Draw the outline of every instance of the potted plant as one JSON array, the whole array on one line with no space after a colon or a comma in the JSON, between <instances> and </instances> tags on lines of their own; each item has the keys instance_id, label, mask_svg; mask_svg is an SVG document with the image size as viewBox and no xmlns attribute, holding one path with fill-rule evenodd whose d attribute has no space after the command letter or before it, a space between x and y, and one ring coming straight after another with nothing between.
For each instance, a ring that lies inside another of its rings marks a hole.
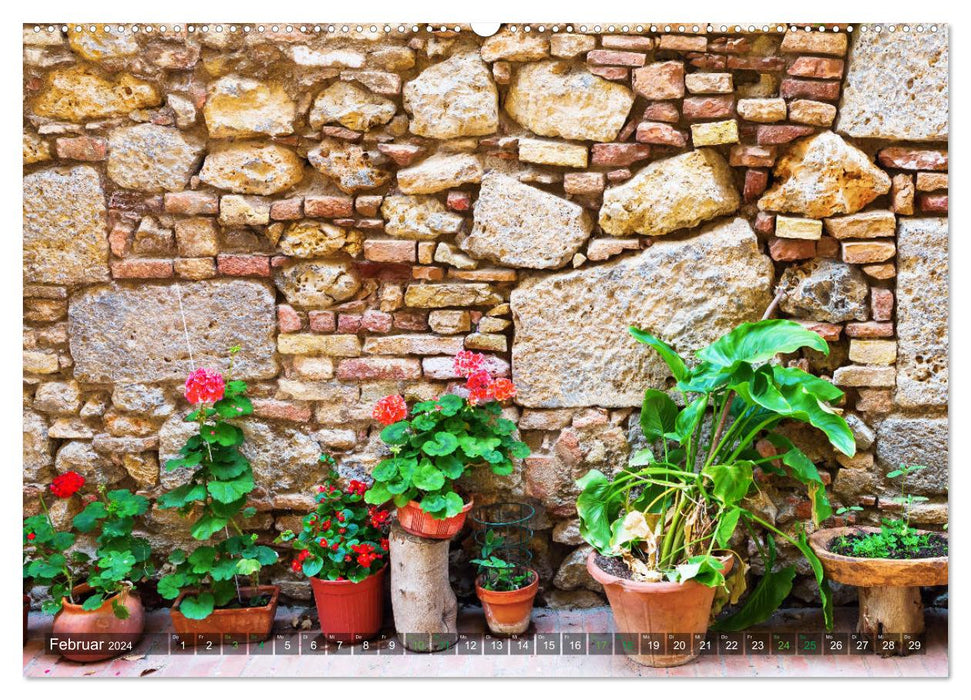
<instances>
[{"instance_id":1,"label":"potted plant","mask_svg":"<svg viewBox=\"0 0 971 700\"><path fill-rule=\"evenodd\" d=\"M109 490L100 484L95 492L83 496L84 508L73 518L71 530L60 530L55 525L43 496L39 500L44 513L25 519L23 524L24 576L35 584L48 587L51 598L42 604L43 612L54 615L52 635L66 638L73 637L81 644L77 649L61 653L63 657L75 661L99 661L129 650L140 639L144 629L144 611L134 584L152 575L151 548L146 539L132 535L135 518L145 513L150 505L146 498L125 489ZM78 494L85 484L85 478L72 470L54 478L49 488L52 495L59 499L83 498ZM93 537L95 546L93 555L83 550L90 545L78 541L79 535Z\"/></svg>"},{"instance_id":2,"label":"potted plant","mask_svg":"<svg viewBox=\"0 0 971 700\"><path fill-rule=\"evenodd\" d=\"M538 591L539 576L535 570L506 560L495 555L497 550L502 551L502 539L492 531L488 531L481 549L480 558L471 561L478 566L478 575L475 582L476 593L482 604L488 627L493 633L503 635L522 634L529 628L534 599Z\"/></svg>"},{"instance_id":3,"label":"potted plant","mask_svg":"<svg viewBox=\"0 0 971 700\"><path fill-rule=\"evenodd\" d=\"M460 530L473 503L471 497L467 502L455 491L454 484L473 464L488 464L496 475L509 475L513 469L513 460L528 456L530 448L513 437L516 427L515 423L502 417L502 402L515 396L515 387L509 379L493 377L484 367L485 356L463 350L455 356L454 366L456 373L466 378L465 397L455 394L445 394L434 400L415 403L409 420L406 399L396 395L382 398L373 409L373 418L385 426L380 438L390 448L391 456L381 461L372 472L374 484L365 495L367 503L379 505L393 499L401 526L414 535L437 539L450 539Z\"/></svg>"},{"instance_id":4,"label":"potted plant","mask_svg":"<svg viewBox=\"0 0 971 700\"><path fill-rule=\"evenodd\" d=\"M257 543L257 534L245 534L238 521L255 514L255 508L247 506L248 495L254 488L253 472L249 461L239 449L244 440L243 431L229 420L250 415L253 411L244 381L226 380L218 373L199 368L188 377L185 388L186 399L197 408L184 419L198 424L198 432L190 437L180 451L180 456L166 462L166 470L190 469L187 482L166 492L158 500L158 507L177 510L181 515L193 518L190 536L202 543L189 553L178 548L169 555L169 572L159 580L158 589L161 596L174 602L171 613L174 628L186 644L194 644L200 634L238 634L254 641L265 639L271 631L279 594L279 586L259 585L259 574L262 568L277 561L277 554L272 548Z\"/></svg>"},{"instance_id":5,"label":"potted plant","mask_svg":"<svg viewBox=\"0 0 971 700\"><path fill-rule=\"evenodd\" d=\"M821 477L812 461L785 437L771 430L783 420L803 421L820 429L837 449L850 456L856 452L852 432L831 406L843 393L833 385L799 369L772 363L774 356L807 347L828 354L828 346L820 336L784 319L742 324L697 353L698 363L692 368L663 341L632 327L631 334L657 351L673 375L684 405L681 409L667 393L653 389L646 390L639 423L651 446L636 453L628 467L611 478L594 469L577 481L582 490L577 502L582 537L595 548L587 562L589 573L604 586L620 632L705 633L716 589L729 587L731 602L736 603L744 590L744 570L739 566L729 582L726 578L736 557L728 548L739 526L754 534L757 527L767 531L765 546L753 536L766 562L766 573L751 596L733 617L722 623L724 629L740 629L766 619L788 594L795 571L793 567L772 571L776 553L772 534L792 544L807 558L819 584L827 628L832 625L832 603L820 562L808 544L805 532L787 534L746 508L745 499L755 488L755 470L792 477L807 486L816 523L832 514ZM653 667L688 663L697 653L633 655L634 660ZM755 442L764 436L779 453L764 456L755 449Z\"/></svg>"},{"instance_id":6,"label":"potted plant","mask_svg":"<svg viewBox=\"0 0 971 700\"><path fill-rule=\"evenodd\" d=\"M926 468L920 465L902 466L886 474L890 479L900 479L900 495L890 500L903 507L902 517L884 518L880 527L848 526L819 530L810 539L810 544L820 559L827 576L833 581L858 587L860 610L857 631L867 634L898 633L920 634L924 629L924 618L920 592L920 586L948 585L948 534L914 529L910 523L913 504L928 499L908 493L906 481L909 476ZM905 654L910 650L904 645L892 651ZM860 507L852 506L837 512L860 511Z\"/></svg>"},{"instance_id":7,"label":"potted plant","mask_svg":"<svg viewBox=\"0 0 971 700\"><path fill-rule=\"evenodd\" d=\"M317 504L314 510L303 518L301 531L297 535L288 529L279 536L277 542L289 542L296 552L290 569L308 577L313 591L322 633L327 640L354 643L370 639L379 633L384 617L384 582L386 577L388 548L387 527L390 515L388 511L363 502L368 486L362 482L353 479L344 488L332 473L319 488L315 498ZM320 459L331 466L335 462L330 455L324 455Z\"/></svg>"}]
</instances>

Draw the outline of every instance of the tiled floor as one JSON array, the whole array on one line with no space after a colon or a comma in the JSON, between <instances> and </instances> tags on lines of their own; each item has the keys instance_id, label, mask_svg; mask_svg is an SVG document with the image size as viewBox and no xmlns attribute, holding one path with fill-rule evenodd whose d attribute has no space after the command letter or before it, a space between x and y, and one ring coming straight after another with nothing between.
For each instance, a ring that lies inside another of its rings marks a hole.
<instances>
[{"instance_id":1,"label":"tiled floor","mask_svg":"<svg viewBox=\"0 0 971 700\"><path fill-rule=\"evenodd\" d=\"M34 613L31 617L30 639L24 648L23 673L29 677L295 677L494 677L603 677L608 676L741 677L818 676L829 677L944 677L948 675L947 611L928 610L925 654L884 659L876 656L702 656L694 663L670 669L654 669L632 664L624 655L544 655L507 653L503 655L446 653L428 654L413 653L389 654L390 640L377 644L380 653L360 654L360 647L339 649L329 644L323 653L188 655L169 654L168 615L164 610L150 613L145 637L130 656L98 663L78 664L45 654L43 635L50 631L50 619ZM603 633L615 630L609 608L574 611L535 609L533 615L534 633ZM819 631L823 629L817 613L801 611L780 611L764 628L778 632ZM484 632L480 608L465 608L460 613L459 630L474 636ZM856 609L837 610L837 631L850 632L854 626ZM276 617L283 626L303 611L282 608ZM281 626L279 633L299 644L299 632Z\"/></svg>"}]
</instances>

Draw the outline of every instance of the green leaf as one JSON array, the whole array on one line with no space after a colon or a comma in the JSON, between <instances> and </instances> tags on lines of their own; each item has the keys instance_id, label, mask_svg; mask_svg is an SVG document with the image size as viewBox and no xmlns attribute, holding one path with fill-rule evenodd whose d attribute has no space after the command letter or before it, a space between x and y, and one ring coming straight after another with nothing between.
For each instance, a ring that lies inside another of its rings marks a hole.
<instances>
[{"instance_id":1,"label":"green leaf","mask_svg":"<svg viewBox=\"0 0 971 700\"><path fill-rule=\"evenodd\" d=\"M372 472L371 475L375 481L387 481L395 477L398 473L397 458L394 457L385 459L378 463Z\"/></svg>"},{"instance_id":2,"label":"green leaf","mask_svg":"<svg viewBox=\"0 0 971 700\"><path fill-rule=\"evenodd\" d=\"M816 525L832 516L832 508L826 495L824 484L814 463L786 437L775 433L769 433L767 438L773 446L787 451L781 455L782 462L790 467L795 478L807 486L812 506L813 521Z\"/></svg>"},{"instance_id":3,"label":"green leaf","mask_svg":"<svg viewBox=\"0 0 971 700\"><path fill-rule=\"evenodd\" d=\"M432 462L423 459L420 463L413 476L412 483L418 488L424 491L436 491L444 485L445 481L445 476L440 470L436 468Z\"/></svg>"},{"instance_id":4,"label":"green leaf","mask_svg":"<svg viewBox=\"0 0 971 700\"><path fill-rule=\"evenodd\" d=\"M629 332L638 341L646 344L656 350L671 371L673 377L680 382L688 376L688 369L683 359L667 344L654 336L634 327L630 327Z\"/></svg>"},{"instance_id":5,"label":"green leaf","mask_svg":"<svg viewBox=\"0 0 971 700\"><path fill-rule=\"evenodd\" d=\"M465 505L461 497L456 492L450 492L445 495L445 501L446 503L444 517L453 517L461 512Z\"/></svg>"},{"instance_id":6,"label":"green leaf","mask_svg":"<svg viewBox=\"0 0 971 700\"><path fill-rule=\"evenodd\" d=\"M681 582L692 580L710 587L715 587L723 585L725 581L722 571L723 565L721 561L711 555L698 555L690 558L684 563L676 567L675 579Z\"/></svg>"},{"instance_id":7,"label":"green leaf","mask_svg":"<svg viewBox=\"0 0 971 700\"><path fill-rule=\"evenodd\" d=\"M232 503L245 496L253 490L254 486L254 482L252 474L245 474L245 475L231 481L210 481L207 488L211 496L217 501L221 503Z\"/></svg>"},{"instance_id":8,"label":"green leaf","mask_svg":"<svg viewBox=\"0 0 971 700\"><path fill-rule=\"evenodd\" d=\"M385 483L375 482L365 493L364 499L366 503L373 505L382 505L391 499L392 495Z\"/></svg>"},{"instance_id":9,"label":"green leaf","mask_svg":"<svg viewBox=\"0 0 971 700\"><path fill-rule=\"evenodd\" d=\"M107 552L98 558L97 566L102 575L110 578L114 580L120 580L125 578L131 571L136 562L135 557L129 552Z\"/></svg>"},{"instance_id":10,"label":"green leaf","mask_svg":"<svg viewBox=\"0 0 971 700\"><path fill-rule=\"evenodd\" d=\"M736 507L732 508L724 512L720 517L714 534L715 540L721 549L727 548L737 526L741 513L740 509Z\"/></svg>"},{"instance_id":11,"label":"green leaf","mask_svg":"<svg viewBox=\"0 0 971 700\"><path fill-rule=\"evenodd\" d=\"M203 574L208 572L212 566L216 558L216 551L215 547L209 546L200 546L191 553L188 558L188 562L191 566L191 572L199 574Z\"/></svg>"},{"instance_id":12,"label":"green leaf","mask_svg":"<svg viewBox=\"0 0 971 700\"><path fill-rule=\"evenodd\" d=\"M653 389L646 389L640 417L640 423L642 431L649 442L654 442L662 438L666 433L673 432L678 418L678 409L676 404L666 393Z\"/></svg>"},{"instance_id":13,"label":"green leaf","mask_svg":"<svg viewBox=\"0 0 971 700\"><path fill-rule=\"evenodd\" d=\"M112 610L116 618L121 620L125 620L129 618L130 614L128 610L120 601L116 596L111 602Z\"/></svg>"},{"instance_id":14,"label":"green leaf","mask_svg":"<svg viewBox=\"0 0 971 700\"><path fill-rule=\"evenodd\" d=\"M781 353L790 353L807 346L828 356L829 349L825 340L818 334L807 329L796 322L780 319L771 319L752 323L742 323L707 347L695 353L698 358L715 366L728 367L742 362L749 363L762 363Z\"/></svg>"},{"instance_id":15,"label":"green leaf","mask_svg":"<svg viewBox=\"0 0 971 700\"><path fill-rule=\"evenodd\" d=\"M234 578L237 572L236 565L237 560L227 556L223 556L211 566L208 572L212 579L217 582L228 581Z\"/></svg>"},{"instance_id":16,"label":"green leaf","mask_svg":"<svg viewBox=\"0 0 971 700\"><path fill-rule=\"evenodd\" d=\"M408 432L410 425L406 419L387 426L381 431L380 436L383 442L390 445L403 445L409 440Z\"/></svg>"},{"instance_id":17,"label":"green leaf","mask_svg":"<svg viewBox=\"0 0 971 700\"><path fill-rule=\"evenodd\" d=\"M712 625L712 630L731 632L740 631L761 623L768 619L779 607L790 593L796 572L795 566L788 566L778 570L769 572L761 578L742 605L736 612Z\"/></svg>"},{"instance_id":18,"label":"green leaf","mask_svg":"<svg viewBox=\"0 0 971 700\"><path fill-rule=\"evenodd\" d=\"M429 494L423 497L419 504L424 511L430 514L435 515L444 512L447 506L447 502L444 495L437 493Z\"/></svg>"},{"instance_id":19,"label":"green leaf","mask_svg":"<svg viewBox=\"0 0 971 700\"><path fill-rule=\"evenodd\" d=\"M254 559L249 559L245 558L237 560L236 565L236 572L242 575L250 575L254 574L260 570L261 566L260 562Z\"/></svg>"},{"instance_id":20,"label":"green leaf","mask_svg":"<svg viewBox=\"0 0 971 700\"><path fill-rule=\"evenodd\" d=\"M253 407L250 399L245 396L238 395L227 397L215 403L214 407L219 416L227 419L240 417L250 415L253 411Z\"/></svg>"},{"instance_id":21,"label":"green leaf","mask_svg":"<svg viewBox=\"0 0 971 700\"><path fill-rule=\"evenodd\" d=\"M618 515L621 505L620 495L614 492L608 478L599 470L591 470L576 482L581 491L576 505L580 521L580 533L584 540L604 555L610 553L611 525Z\"/></svg>"},{"instance_id":22,"label":"green leaf","mask_svg":"<svg viewBox=\"0 0 971 700\"><path fill-rule=\"evenodd\" d=\"M799 535L795 545L808 561L812 569L818 585L824 616L824 621L827 631L831 631L833 627L833 602L828 580L825 575L822 564L809 545L804 530Z\"/></svg>"},{"instance_id":23,"label":"green leaf","mask_svg":"<svg viewBox=\"0 0 971 700\"><path fill-rule=\"evenodd\" d=\"M462 476L465 470L465 463L454 453L436 458L435 463L436 467L444 474L446 478L454 480Z\"/></svg>"},{"instance_id":24,"label":"green leaf","mask_svg":"<svg viewBox=\"0 0 971 700\"><path fill-rule=\"evenodd\" d=\"M678 415L676 420L674 433L676 434L681 445L686 445L693 435L704 415L707 406L708 396L700 396L683 409Z\"/></svg>"},{"instance_id":25,"label":"green leaf","mask_svg":"<svg viewBox=\"0 0 971 700\"><path fill-rule=\"evenodd\" d=\"M126 489L110 490L107 495L108 500L111 505L111 509L116 516L135 516L144 514L148 510L149 502L146 497L135 494Z\"/></svg>"},{"instance_id":26,"label":"green leaf","mask_svg":"<svg viewBox=\"0 0 971 700\"><path fill-rule=\"evenodd\" d=\"M201 484L189 483L175 488L159 497L156 502L160 508L165 509L180 508L190 503L205 500L206 496L206 488Z\"/></svg>"},{"instance_id":27,"label":"green leaf","mask_svg":"<svg viewBox=\"0 0 971 700\"><path fill-rule=\"evenodd\" d=\"M702 470L702 474L709 478L712 482L712 495L726 507L734 506L746 496L753 482L753 472L752 463L744 460L738 460L731 464L715 464L707 466Z\"/></svg>"},{"instance_id":28,"label":"green leaf","mask_svg":"<svg viewBox=\"0 0 971 700\"><path fill-rule=\"evenodd\" d=\"M195 620L201 620L207 618L213 611L215 602L212 594L208 593L202 593L194 596L190 595L183 598L179 605L179 611L187 618Z\"/></svg>"},{"instance_id":29,"label":"green leaf","mask_svg":"<svg viewBox=\"0 0 971 700\"><path fill-rule=\"evenodd\" d=\"M50 543L51 548L60 551L64 551L70 548L75 543L76 539L75 533L70 532L58 531L53 533ZM80 552L76 552L73 554L84 554Z\"/></svg>"},{"instance_id":30,"label":"green leaf","mask_svg":"<svg viewBox=\"0 0 971 700\"><path fill-rule=\"evenodd\" d=\"M104 601L103 595L99 593L95 593L84 600L82 604L82 609L86 611L93 611L98 609L103 605Z\"/></svg>"},{"instance_id":31,"label":"green leaf","mask_svg":"<svg viewBox=\"0 0 971 700\"><path fill-rule=\"evenodd\" d=\"M421 447L422 451L431 456L441 456L450 454L457 449L459 444L457 438L450 433L440 431L435 433L434 438L423 443Z\"/></svg>"},{"instance_id":32,"label":"green leaf","mask_svg":"<svg viewBox=\"0 0 971 700\"><path fill-rule=\"evenodd\" d=\"M509 452L513 458L521 460L527 458L531 453L530 448L524 442L516 441L510 445Z\"/></svg>"},{"instance_id":33,"label":"green leaf","mask_svg":"<svg viewBox=\"0 0 971 700\"><path fill-rule=\"evenodd\" d=\"M313 557L305 560L301 563L302 572L309 577L314 577L320 572L323 566L323 560L317 557Z\"/></svg>"},{"instance_id":34,"label":"green leaf","mask_svg":"<svg viewBox=\"0 0 971 700\"><path fill-rule=\"evenodd\" d=\"M228 525L228 519L209 515L204 515L194 524L191 530L191 534L194 539L201 540L208 540L214 534Z\"/></svg>"},{"instance_id":35,"label":"green leaf","mask_svg":"<svg viewBox=\"0 0 971 700\"><path fill-rule=\"evenodd\" d=\"M74 517L73 522L74 526L82 533L87 533L94 529L98 521L107 517L107 511L102 501L92 501L79 513Z\"/></svg>"},{"instance_id":36,"label":"green leaf","mask_svg":"<svg viewBox=\"0 0 971 700\"><path fill-rule=\"evenodd\" d=\"M440 406L439 412L445 416L454 416L465 406L465 400L457 395L453 394L444 394L438 398L436 403Z\"/></svg>"}]
</instances>

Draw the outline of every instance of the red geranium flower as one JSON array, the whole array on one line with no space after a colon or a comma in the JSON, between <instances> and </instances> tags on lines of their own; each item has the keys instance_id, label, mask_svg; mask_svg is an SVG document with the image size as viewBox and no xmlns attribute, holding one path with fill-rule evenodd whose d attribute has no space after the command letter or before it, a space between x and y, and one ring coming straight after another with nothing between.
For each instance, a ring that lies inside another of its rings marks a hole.
<instances>
[{"instance_id":1,"label":"red geranium flower","mask_svg":"<svg viewBox=\"0 0 971 700\"><path fill-rule=\"evenodd\" d=\"M203 367L191 373L185 382L185 397L191 404L214 403L222 399L225 393L225 382L222 376L217 372L211 372Z\"/></svg>"},{"instance_id":2,"label":"red geranium flower","mask_svg":"<svg viewBox=\"0 0 971 700\"><path fill-rule=\"evenodd\" d=\"M28 541L33 541L36 537L35 533L28 533L26 537Z\"/></svg>"},{"instance_id":3,"label":"red geranium flower","mask_svg":"<svg viewBox=\"0 0 971 700\"><path fill-rule=\"evenodd\" d=\"M475 373L481 369L486 359L483 354L463 350L458 352L455 356L453 363L453 369L459 376L468 377Z\"/></svg>"},{"instance_id":4,"label":"red geranium flower","mask_svg":"<svg viewBox=\"0 0 971 700\"><path fill-rule=\"evenodd\" d=\"M376 404L372 413L373 418L384 425L389 425L404 420L407 416L407 405L404 398L399 395L392 395L379 400Z\"/></svg>"},{"instance_id":5,"label":"red geranium flower","mask_svg":"<svg viewBox=\"0 0 971 700\"><path fill-rule=\"evenodd\" d=\"M74 471L69 471L54 478L50 486L51 491L57 498L68 498L76 493L84 485L85 481L84 477Z\"/></svg>"},{"instance_id":6,"label":"red geranium flower","mask_svg":"<svg viewBox=\"0 0 971 700\"><path fill-rule=\"evenodd\" d=\"M364 495L368 488L366 484L362 482L356 480L352 480L349 484L348 489L348 493L356 495Z\"/></svg>"},{"instance_id":7,"label":"red geranium flower","mask_svg":"<svg viewBox=\"0 0 971 700\"><path fill-rule=\"evenodd\" d=\"M515 396L517 391L512 381L506 378L497 378L492 383L491 388L491 392L495 399L499 401L507 400Z\"/></svg>"}]
</instances>

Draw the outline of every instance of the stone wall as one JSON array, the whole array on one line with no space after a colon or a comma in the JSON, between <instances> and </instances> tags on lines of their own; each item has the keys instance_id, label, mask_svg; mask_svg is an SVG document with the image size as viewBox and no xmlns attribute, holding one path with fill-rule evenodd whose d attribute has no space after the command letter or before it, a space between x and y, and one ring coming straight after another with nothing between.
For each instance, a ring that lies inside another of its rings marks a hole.
<instances>
[{"instance_id":1,"label":"stone wall","mask_svg":"<svg viewBox=\"0 0 971 700\"><path fill-rule=\"evenodd\" d=\"M469 31L400 27L143 27L51 28L24 27L24 504L36 513L38 491L56 472L75 469L100 482L133 486L153 495L179 477L158 469L185 437L180 382L195 365L223 369L228 347L242 345L234 371L251 382L256 412L243 426L258 479L256 527L267 537L296 523L320 475L319 452L332 452L345 475L364 475L380 459L381 446L369 416L374 400L395 391L412 398L436 396L453 382L450 356L465 348L484 352L521 390L513 411L533 452L509 478L474 476L466 485L480 501L523 499L537 506L535 556L548 604L589 606L601 600L581 564L586 551L577 533L574 479L590 468L617 469L638 443L637 410L644 387L668 384L663 365L624 331L635 323L689 353L741 321L759 319L778 285L787 291L780 313L813 327L831 342L832 352L785 358L846 388L845 412L861 448L855 458L838 457L806 429L790 432L819 464L837 504L862 504L867 522L893 508L884 474L901 462L926 463L916 490L932 499L918 508L916 522L938 527L947 519L947 223L947 27L830 26L824 32L773 26L755 32L736 27L508 27L486 40ZM760 509L784 528L800 526L810 505L787 484L766 482ZM188 539L185 529L170 513L151 512L149 534L161 550ZM276 576L290 596L310 594L281 567ZM810 587L797 585L795 595L811 600Z\"/></svg>"}]
</instances>

